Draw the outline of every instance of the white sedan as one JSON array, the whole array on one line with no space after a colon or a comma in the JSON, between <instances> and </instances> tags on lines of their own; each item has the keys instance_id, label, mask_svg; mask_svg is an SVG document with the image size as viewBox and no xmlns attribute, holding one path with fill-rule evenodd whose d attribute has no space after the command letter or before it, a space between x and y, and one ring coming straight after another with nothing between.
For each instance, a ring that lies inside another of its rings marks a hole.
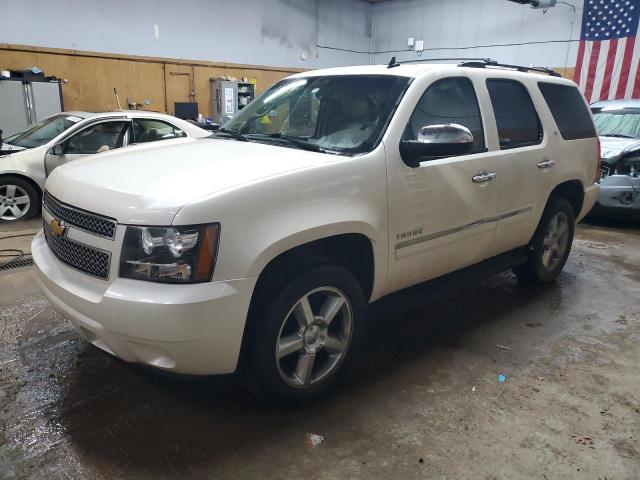
<instances>
[{"instance_id":1,"label":"white sedan","mask_svg":"<svg viewBox=\"0 0 640 480\"><path fill-rule=\"evenodd\" d=\"M46 178L57 166L79 158L135 144L178 138L199 138L209 136L209 132L181 119L164 114L140 111L118 111L98 113L78 112L66 112L49 117L26 130L8 137L0 148L0 222L7 222L30 218L38 213Z\"/></svg>"}]
</instances>

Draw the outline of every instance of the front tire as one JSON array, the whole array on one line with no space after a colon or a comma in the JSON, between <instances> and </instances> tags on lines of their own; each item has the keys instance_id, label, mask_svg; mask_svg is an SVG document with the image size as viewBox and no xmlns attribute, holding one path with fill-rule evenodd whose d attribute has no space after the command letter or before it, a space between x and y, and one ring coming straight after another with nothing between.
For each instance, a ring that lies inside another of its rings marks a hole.
<instances>
[{"instance_id":1,"label":"front tire","mask_svg":"<svg viewBox=\"0 0 640 480\"><path fill-rule=\"evenodd\" d=\"M572 206L564 199L557 197L551 197L546 207L540 222L530 243L526 263L513 269L519 280L528 283L549 283L556 279L564 267L569 256L573 240L575 228L575 216Z\"/></svg>"},{"instance_id":2,"label":"front tire","mask_svg":"<svg viewBox=\"0 0 640 480\"><path fill-rule=\"evenodd\" d=\"M37 189L29 182L21 178L13 176L0 177L0 223L5 223L20 220L25 220L33 217L38 213L40 201L40 197Z\"/></svg>"},{"instance_id":3,"label":"front tire","mask_svg":"<svg viewBox=\"0 0 640 480\"><path fill-rule=\"evenodd\" d=\"M351 368L364 332L363 318L366 307L365 297L356 278L345 268L335 265L322 265L313 267L287 281L271 298L258 298L250 316L248 328L249 340L246 353L247 366L254 392L269 403L293 405L305 403L322 395L337 384Z\"/></svg>"}]
</instances>

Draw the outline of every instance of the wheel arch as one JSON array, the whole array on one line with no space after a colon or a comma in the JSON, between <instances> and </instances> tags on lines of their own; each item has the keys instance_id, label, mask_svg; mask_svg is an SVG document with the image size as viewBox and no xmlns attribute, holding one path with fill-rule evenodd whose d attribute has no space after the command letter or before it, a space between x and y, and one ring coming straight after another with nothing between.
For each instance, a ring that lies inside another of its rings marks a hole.
<instances>
[{"instance_id":1,"label":"wheel arch","mask_svg":"<svg viewBox=\"0 0 640 480\"><path fill-rule=\"evenodd\" d=\"M0 173L0 178L11 177L17 177L28 182L35 187L41 197L42 195L42 189L35 180L28 175L26 175L22 172L15 172L10 170L6 170Z\"/></svg>"},{"instance_id":2,"label":"wheel arch","mask_svg":"<svg viewBox=\"0 0 640 480\"><path fill-rule=\"evenodd\" d=\"M578 218L583 207L585 194L583 185L581 181L576 179L563 182L557 185L550 193L547 203L548 204L551 197L557 197L562 198L570 203L574 212L575 217Z\"/></svg>"},{"instance_id":3,"label":"wheel arch","mask_svg":"<svg viewBox=\"0 0 640 480\"><path fill-rule=\"evenodd\" d=\"M0 175L0 180L8 177L12 177L19 178L27 182L35 188L41 200L43 196L43 191L39 184L34 180L30 177L20 172L7 171L3 171Z\"/></svg>"},{"instance_id":4,"label":"wheel arch","mask_svg":"<svg viewBox=\"0 0 640 480\"><path fill-rule=\"evenodd\" d=\"M294 275L313 265L329 262L333 262L346 268L354 275L360 284L367 299L372 295L379 262L376 258L375 241L369 236L361 232L343 232L332 234L327 234L301 242L295 242L295 235L282 241L266 250L256 261L256 270L260 271L252 299L252 305L266 284L283 274Z\"/></svg>"},{"instance_id":5,"label":"wheel arch","mask_svg":"<svg viewBox=\"0 0 640 480\"><path fill-rule=\"evenodd\" d=\"M251 326L251 319L256 317L256 313L270 296L275 294L281 283L283 276L295 276L302 273L306 269L333 262L345 267L354 275L362 287L365 298L369 300L373 292L376 272L374 241L368 236L362 233L345 232L332 235L328 235L296 245L271 256L261 270L252 293L239 355L238 368L242 378L249 382L249 389L256 391L251 386L252 381L245 371L247 354L250 342L250 336L247 331Z\"/></svg>"}]
</instances>

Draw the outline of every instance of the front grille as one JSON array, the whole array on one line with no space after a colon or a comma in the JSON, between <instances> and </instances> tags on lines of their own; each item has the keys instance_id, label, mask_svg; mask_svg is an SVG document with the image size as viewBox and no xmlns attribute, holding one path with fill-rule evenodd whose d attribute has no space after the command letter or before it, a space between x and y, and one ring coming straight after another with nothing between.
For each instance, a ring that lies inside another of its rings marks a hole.
<instances>
[{"instance_id":1,"label":"front grille","mask_svg":"<svg viewBox=\"0 0 640 480\"><path fill-rule=\"evenodd\" d=\"M64 237L54 237L51 233L47 225L45 223L44 228L45 237L48 244L54 254L60 261L73 268L88 274L105 280L109 278L110 260L110 253L84 245Z\"/></svg>"},{"instance_id":2,"label":"front grille","mask_svg":"<svg viewBox=\"0 0 640 480\"><path fill-rule=\"evenodd\" d=\"M51 214L59 220L89 232L113 240L116 228L116 221L112 219L88 212L83 211L67 205L63 204L46 192L44 193L44 204Z\"/></svg>"}]
</instances>

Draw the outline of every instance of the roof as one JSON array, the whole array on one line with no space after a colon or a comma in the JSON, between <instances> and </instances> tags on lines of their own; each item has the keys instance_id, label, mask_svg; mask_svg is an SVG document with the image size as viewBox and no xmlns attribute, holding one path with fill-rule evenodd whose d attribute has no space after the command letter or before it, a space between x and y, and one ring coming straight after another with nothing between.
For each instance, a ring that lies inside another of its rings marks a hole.
<instances>
[{"instance_id":1,"label":"roof","mask_svg":"<svg viewBox=\"0 0 640 480\"><path fill-rule=\"evenodd\" d=\"M413 63L409 64L402 64L389 68L388 65L371 65L340 67L316 70L304 72L293 75L288 78L302 78L316 76L349 75L381 75L402 76L410 78L417 78L428 74L445 72L454 73L462 70L469 71L489 71L494 72L508 76L524 76L529 77L534 76L538 78L563 83L573 83L568 80L539 73L531 72L519 72L513 69L489 66L485 68L458 66L458 63L439 64L433 63Z\"/></svg>"},{"instance_id":2,"label":"roof","mask_svg":"<svg viewBox=\"0 0 640 480\"><path fill-rule=\"evenodd\" d=\"M134 115L138 117L161 118L171 119L172 121L177 118L167 114L158 112L139 110L122 110L115 110L100 112L74 111L65 111L55 115L61 115L76 116L84 118L105 117L121 117L127 115Z\"/></svg>"},{"instance_id":3,"label":"roof","mask_svg":"<svg viewBox=\"0 0 640 480\"><path fill-rule=\"evenodd\" d=\"M99 118L125 117L134 116L140 118L151 118L160 120L164 120L186 131L191 136L197 138L208 136L212 133L203 129L194 124L167 114L149 111L135 110L113 110L115 111L101 112L67 111L55 115L63 115L80 117L84 120ZM81 125L79 121L77 125Z\"/></svg>"}]
</instances>

